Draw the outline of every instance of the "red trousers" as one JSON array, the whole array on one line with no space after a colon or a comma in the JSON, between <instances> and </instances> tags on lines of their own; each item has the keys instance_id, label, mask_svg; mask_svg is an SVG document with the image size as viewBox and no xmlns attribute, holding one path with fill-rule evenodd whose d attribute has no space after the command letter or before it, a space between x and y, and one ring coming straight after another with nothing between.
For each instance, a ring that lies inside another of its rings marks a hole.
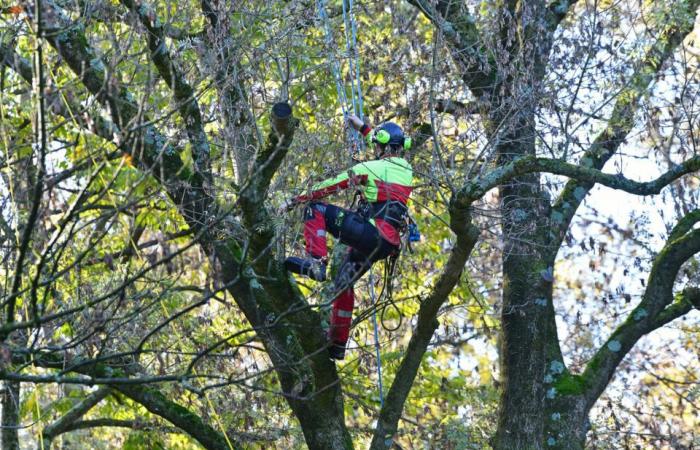
<instances>
[{"instance_id":1,"label":"red trousers","mask_svg":"<svg viewBox=\"0 0 700 450\"><path fill-rule=\"evenodd\" d=\"M304 235L307 253L316 258L324 258L328 255L327 244L327 232L329 232L342 243L350 247L349 251L342 263L333 282L334 290L337 294L333 302L328 333L331 341L336 344L345 345L349 337L355 298L353 287L355 282L365 274L374 262L385 258L397 251L398 247L385 240L374 225L359 214L333 205L322 203L310 203L305 212Z\"/></svg>"}]
</instances>

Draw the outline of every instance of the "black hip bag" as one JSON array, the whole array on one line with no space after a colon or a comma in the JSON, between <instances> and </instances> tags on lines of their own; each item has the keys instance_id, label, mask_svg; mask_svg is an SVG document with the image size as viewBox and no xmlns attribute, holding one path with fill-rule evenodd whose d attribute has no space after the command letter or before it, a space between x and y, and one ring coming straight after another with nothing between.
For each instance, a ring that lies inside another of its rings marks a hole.
<instances>
[{"instance_id":1,"label":"black hip bag","mask_svg":"<svg viewBox=\"0 0 700 450\"><path fill-rule=\"evenodd\" d=\"M375 219L379 218L384 220L402 233L405 231L408 221L408 209L406 205L399 201L383 201L385 202L368 203L368 218Z\"/></svg>"}]
</instances>

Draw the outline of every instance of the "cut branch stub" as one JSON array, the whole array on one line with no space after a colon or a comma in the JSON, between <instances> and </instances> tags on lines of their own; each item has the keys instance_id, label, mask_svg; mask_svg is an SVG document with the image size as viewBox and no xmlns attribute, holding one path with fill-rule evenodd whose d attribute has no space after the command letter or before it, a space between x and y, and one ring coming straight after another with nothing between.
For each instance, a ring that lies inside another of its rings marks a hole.
<instances>
[{"instance_id":1,"label":"cut branch stub","mask_svg":"<svg viewBox=\"0 0 700 450\"><path fill-rule=\"evenodd\" d=\"M292 117L292 108L287 102L280 102L273 105L271 113L271 124L274 131L281 136L287 134L290 124L290 120Z\"/></svg>"}]
</instances>

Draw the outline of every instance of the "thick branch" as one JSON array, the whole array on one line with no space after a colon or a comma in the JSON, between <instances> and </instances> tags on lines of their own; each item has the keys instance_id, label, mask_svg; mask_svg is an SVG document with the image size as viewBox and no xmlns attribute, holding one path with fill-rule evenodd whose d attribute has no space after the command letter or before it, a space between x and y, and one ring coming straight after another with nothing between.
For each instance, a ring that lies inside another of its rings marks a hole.
<instances>
[{"instance_id":1,"label":"thick branch","mask_svg":"<svg viewBox=\"0 0 700 450\"><path fill-rule=\"evenodd\" d=\"M692 157L663 174L654 180L646 182L640 182L628 179L623 176L604 173L596 169L567 163L561 160L524 156L505 165L501 166L470 182L459 191L458 196L459 201L467 203L484 195L487 191L505 183L521 175L538 172L545 172L557 175L563 175L578 181L593 185L597 183L612 188L638 195L652 195L657 194L665 187L682 176L700 170L700 157ZM585 196L585 191L577 191L576 196ZM554 223L560 223L560 219Z\"/></svg>"},{"instance_id":2,"label":"thick branch","mask_svg":"<svg viewBox=\"0 0 700 450\"><path fill-rule=\"evenodd\" d=\"M124 23L124 14L122 9L112 4L108 1L82 0L74 2L64 2L60 5L62 8L75 14L80 14L83 20L92 20L104 23ZM169 38L175 40L183 40L196 38L202 33L195 30L178 28L170 24L165 24L163 27L164 34Z\"/></svg>"},{"instance_id":3,"label":"thick branch","mask_svg":"<svg viewBox=\"0 0 700 450\"><path fill-rule=\"evenodd\" d=\"M564 19L569 11L572 10L575 5L579 0L554 0L549 4L547 8L549 13L548 22L549 26L548 27L550 32L554 32L563 19Z\"/></svg>"},{"instance_id":4,"label":"thick branch","mask_svg":"<svg viewBox=\"0 0 700 450\"><path fill-rule=\"evenodd\" d=\"M77 421L71 424L60 432L63 433L79 430L101 427L116 427L127 428L135 430L154 430L178 433L182 433L181 429L160 426L156 424L145 423L139 420L124 420L109 418L99 418L101 419L96 419Z\"/></svg>"},{"instance_id":5,"label":"thick branch","mask_svg":"<svg viewBox=\"0 0 700 450\"><path fill-rule=\"evenodd\" d=\"M70 431L72 425L80 418L101 401L109 395L111 388L107 387L102 387L90 394L83 400L73 407L65 414L55 422L45 427L42 433L44 439L49 443L58 435Z\"/></svg>"},{"instance_id":6,"label":"thick branch","mask_svg":"<svg viewBox=\"0 0 700 450\"><path fill-rule=\"evenodd\" d=\"M483 44L481 34L477 28L475 18L466 11L450 11L450 8L458 8L454 2L441 0L436 3L424 0L409 0L409 2L421 10L424 14L444 35L451 48L454 59L463 66L462 79L471 90L476 98L487 96L494 88L496 77L495 67L491 64ZM444 17L447 13L450 17Z\"/></svg>"},{"instance_id":7,"label":"thick branch","mask_svg":"<svg viewBox=\"0 0 700 450\"><path fill-rule=\"evenodd\" d=\"M258 279L252 269L244 275L252 285L261 284L265 291L252 290L259 305L269 311L273 310L285 315L285 319L292 325L286 328L293 330L303 330L299 333L290 334L281 327L274 327L273 331L276 335L277 348L270 353L277 367L296 365L304 370L313 371L319 388L324 388L338 383L337 374L323 351L326 345L322 338L320 315L309 308L300 292L289 281L288 274L275 263L271 264L269 259L259 257L271 252L270 244L276 238L272 219L264 204L271 179L290 147L298 122L292 115L292 109L285 103L278 103L273 107L271 121L272 125L266 145L257 156L247 183L241 190L240 200L244 224L251 234L249 245L251 254L256 258L252 266L255 272L266 275ZM309 357L315 361L312 366L307 366ZM279 373L284 383L285 374Z\"/></svg>"},{"instance_id":8,"label":"thick branch","mask_svg":"<svg viewBox=\"0 0 700 450\"><path fill-rule=\"evenodd\" d=\"M118 144L128 152L141 170L151 174L163 185L172 200L177 206L198 240L204 242L219 241L212 229L215 224L211 219L217 216L217 210L214 200L203 189L203 177L198 173L191 173L184 164L180 156L180 149L176 148L151 124L146 121L134 129L139 131L116 137ZM81 25L68 20L51 0L46 0L42 4L46 13L44 15L47 31L47 38L70 67L80 78L84 86L99 99L102 104L109 109L117 129L123 132L135 121L141 122L138 106L132 100L132 96L126 89L115 82L105 83L107 72L100 59L88 45ZM229 251L238 252L237 244L231 240L222 246ZM227 259L228 264L238 265L237 259L233 256Z\"/></svg>"},{"instance_id":9,"label":"thick branch","mask_svg":"<svg viewBox=\"0 0 700 450\"><path fill-rule=\"evenodd\" d=\"M271 121L272 125L266 146L257 156L253 165L251 185L250 192L255 192L257 201L262 201L265 197L271 180L287 153L291 145L299 121L292 116L292 108L286 103L283 102L273 105L271 112Z\"/></svg>"},{"instance_id":10,"label":"thick branch","mask_svg":"<svg viewBox=\"0 0 700 450\"><path fill-rule=\"evenodd\" d=\"M160 392L152 388L136 385L131 386L119 385L114 388L136 402L142 405L150 412L167 420L177 427L185 431L206 448L216 450L230 450L238 447L228 437L208 425L196 414L176 403L169 400Z\"/></svg>"},{"instance_id":11,"label":"thick branch","mask_svg":"<svg viewBox=\"0 0 700 450\"><path fill-rule=\"evenodd\" d=\"M700 251L700 230L693 230L687 234L668 243L656 258L647 283L647 288L640 303L597 352L588 364L582 376L586 388L585 397L590 407L604 390L620 362L642 336L689 311L692 306L700 304L700 289L688 288L681 293L674 303L672 289L681 265Z\"/></svg>"},{"instance_id":12,"label":"thick branch","mask_svg":"<svg viewBox=\"0 0 700 450\"><path fill-rule=\"evenodd\" d=\"M653 329L657 329L686 314L694 308L700 310L700 289L694 288L687 288L677 295L673 303L672 303L658 314L652 325Z\"/></svg>"},{"instance_id":13,"label":"thick branch","mask_svg":"<svg viewBox=\"0 0 700 450\"><path fill-rule=\"evenodd\" d=\"M139 108L131 99L132 95L124 88L120 86L106 88L106 86L114 86L114 82L106 83L107 71L99 56L89 47L81 24L70 21L55 4L52 0L46 0L42 2L44 10L44 19L47 31L47 39L91 93L97 97L103 105L109 109L114 123L123 132L127 130L132 121L136 120ZM181 180L193 185L201 185L201 179L192 175L185 169L178 149L173 147L163 135L151 125L145 125L139 128L144 131L139 136L123 136L119 139L129 138L128 142L118 142L118 144L125 144L125 148L142 169L149 172L165 186L178 204L182 202L180 194L186 198L192 196L192 192L184 192Z\"/></svg>"},{"instance_id":14,"label":"thick branch","mask_svg":"<svg viewBox=\"0 0 700 450\"><path fill-rule=\"evenodd\" d=\"M0 394L0 406L2 406L2 411L0 419L0 440L3 450L19 450L19 436L21 401L21 386L19 382L5 381L0 385L1 389Z\"/></svg>"},{"instance_id":15,"label":"thick branch","mask_svg":"<svg viewBox=\"0 0 700 450\"><path fill-rule=\"evenodd\" d=\"M465 103L447 98L445 99L436 99L435 104L435 111L442 113L450 114L455 117L460 117L470 115L478 114L486 108L487 104L476 101Z\"/></svg>"},{"instance_id":16,"label":"thick branch","mask_svg":"<svg viewBox=\"0 0 700 450\"><path fill-rule=\"evenodd\" d=\"M668 240L670 242L682 237L690 231L696 223L700 222L700 209L691 211L691 212L682 217L673 229L670 234Z\"/></svg>"},{"instance_id":17,"label":"thick branch","mask_svg":"<svg viewBox=\"0 0 700 450\"><path fill-rule=\"evenodd\" d=\"M74 122L80 127L91 132L107 141L111 142L119 131L115 124L99 115L89 116L86 114L82 114L83 109L80 104L74 101L75 95L60 95L55 91L51 91L45 94L52 113L57 114L69 121ZM20 75L24 81L31 85L32 81L32 71L30 62L16 53L4 44L0 43L0 61L6 66L10 68ZM56 178L52 178L48 183L51 185L61 181L64 177L59 174ZM67 173L72 173L71 169L68 169Z\"/></svg>"},{"instance_id":18,"label":"thick branch","mask_svg":"<svg viewBox=\"0 0 700 450\"><path fill-rule=\"evenodd\" d=\"M696 12L700 4L700 0L693 0L688 3L688 19L680 23L671 23L661 30L656 41L648 51L625 89L619 94L607 127L597 138L581 159L581 165L600 170L617 151L634 125L634 118L638 109L640 100L667 61L689 33L693 30ZM579 206L594 184L584 180L570 180L553 206L550 217L558 218L552 234L555 240L551 248L558 249Z\"/></svg>"},{"instance_id":19,"label":"thick branch","mask_svg":"<svg viewBox=\"0 0 700 450\"><path fill-rule=\"evenodd\" d=\"M460 277L467 260L478 238L478 229L472 224L467 210L451 208L451 226L457 236L457 241L444 268L440 277L427 298L421 303L416 326L380 414L377 427L373 436L371 450L388 449L392 444L392 439L397 429L399 420L407 397L413 384L422 360L432 337L439 324L437 317L439 309L447 299Z\"/></svg>"},{"instance_id":20,"label":"thick branch","mask_svg":"<svg viewBox=\"0 0 700 450\"><path fill-rule=\"evenodd\" d=\"M168 51L164 26L159 20L154 10L144 2L131 0L120 0L133 14L137 16L147 31L149 49L151 53L151 57L160 75L172 91L185 127L191 145L195 171L201 173L205 180L211 181L210 150L208 139L204 131L200 109L195 96L195 91L189 84Z\"/></svg>"},{"instance_id":21,"label":"thick branch","mask_svg":"<svg viewBox=\"0 0 700 450\"><path fill-rule=\"evenodd\" d=\"M148 411L165 419L191 436L208 449L232 450L234 443L226 436L203 422L199 416L181 405L168 399L159 391L153 387L147 386L148 380L141 377L130 378L143 370L127 358L123 360L110 360L110 365L89 360L86 364L81 364L77 361L68 364L70 370L90 378L86 379L76 379L77 382L94 380L94 384L99 382L110 383L110 379L114 383L103 389L119 391L136 402L144 406ZM63 360L62 356L54 353L34 354L26 350L25 352L13 352L13 363L30 363L38 367L57 369L66 369L67 361ZM75 415L80 416L80 410L84 409L101 394L97 395L92 400L76 409ZM0 373L0 378L12 379L14 374L6 373ZM61 376L55 375L52 382L62 382ZM48 376L46 382L50 382L50 376Z\"/></svg>"}]
</instances>

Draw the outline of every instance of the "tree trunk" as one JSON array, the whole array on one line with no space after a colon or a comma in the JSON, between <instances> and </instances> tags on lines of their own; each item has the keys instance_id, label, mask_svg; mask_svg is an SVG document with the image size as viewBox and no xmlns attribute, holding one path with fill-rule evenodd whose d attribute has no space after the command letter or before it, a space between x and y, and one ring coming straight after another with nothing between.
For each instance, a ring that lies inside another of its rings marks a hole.
<instances>
[{"instance_id":1,"label":"tree trunk","mask_svg":"<svg viewBox=\"0 0 700 450\"><path fill-rule=\"evenodd\" d=\"M2 450L19 450L18 426L20 421L19 413L20 411L20 382L5 381L1 399L2 407L2 417L1 422L2 426L2 430L0 435L2 444Z\"/></svg>"},{"instance_id":2,"label":"tree trunk","mask_svg":"<svg viewBox=\"0 0 700 450\"><path fill-rule=\"evenodd\" d=\"M342 411L342 402L339 406L340 412L337 407L323 408L318 408L318 402L306 401L293 406L294 412L301 424L307 446L311 450L353 450L353 445L352 440L344 423Z\"/></svg>"},{"instance_id":3,"label":"tree trunk","mask_svg":"<svg viewBox=\"0 0 700 450\"><path fill-rule=\"evenodd\" d=\"M583 450L588 429L588 414L590 407L583 395L576 393L580 387L568 373L562 376L556 384L557 392L551 391L555 399L548 399L549 404L547 408L545 443L548 449L572 450Z\"/></svg>"},{"instance_id":4,"label":"tree trunk","mask_svg":"<svg viewBox=\"0 0 700 450\"><path fill-rule=\"evenodd\" d=\"M503 290L501 350L501 380L503 385L499 412L497 433L492 443L496 449L543 449L545 401L546 392L544 382L547 360L547 325L546 318L552 299L552 268L545 256L548 202L541 193L539 175L533 174L520 177L500 188L504 248L503 253ZM534 114L523 113L510 127L511 132L504 138L498 150L499 164L505 164L520 156L534 154Z\"/></svg>"}]
</instances>

